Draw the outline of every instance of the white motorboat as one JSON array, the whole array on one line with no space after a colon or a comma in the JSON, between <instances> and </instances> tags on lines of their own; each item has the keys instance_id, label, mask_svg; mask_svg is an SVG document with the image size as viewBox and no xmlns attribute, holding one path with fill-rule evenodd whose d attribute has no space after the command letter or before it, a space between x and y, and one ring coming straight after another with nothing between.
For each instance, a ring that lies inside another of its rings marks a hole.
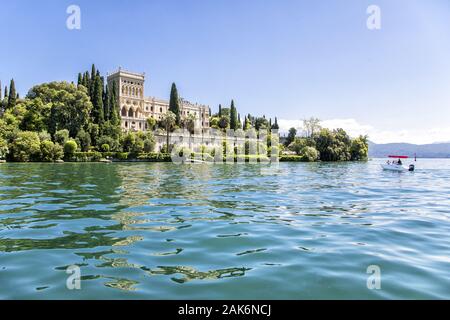
<instances>
[{"instance_id":1,"label":"white motorboat","mask_svg":"<svg viewBox=\"0 0 450 320\"><path fill-rule=\"evenodd\" d=\"M401 172L404 171L408 171L409 169L402 165L392 164L381 164L382 168L385 170Z\"/></svg>"},{"instance_id":2,"label":"white motorboat","mask_svg":"<svg viewBox=\"0 0 450 320\"><path fill-rule=\"evenodd\" d=\"M409 157L407 156L390 155L387 157L398 159L397 161L391 161L393 162L388 161L384 164L380 164L383 169L383 170L399 172L409 171L411 172L415 170L415 165L410 163L409 167L404 166L402 162L401 163L401 159L406 159Z\"/></svg>"}]
</instances>

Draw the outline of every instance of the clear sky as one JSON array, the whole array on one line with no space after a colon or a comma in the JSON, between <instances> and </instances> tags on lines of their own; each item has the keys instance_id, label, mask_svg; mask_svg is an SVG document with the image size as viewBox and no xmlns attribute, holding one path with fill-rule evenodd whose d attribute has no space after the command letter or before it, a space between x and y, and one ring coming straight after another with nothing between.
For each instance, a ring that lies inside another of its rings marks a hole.
<instances>
[{"instance_id":1,"label":"clear sky","mask_svg":"<svg viewBox=\"0 0 450 320\"><path fill-rule=\"evenodd\" d=\"M316 0L154 0L116 1L110 0L32 1L16 0L2 2L0 10L0 78L4 87L12 76L22 97L35 84L55 80L76 80L77 72L89 69L93 61L104 74L118 68L147 73L146 95L168 99L171 82L176 82L180 93L186 99L207 104L215 111L219 103L227 106L233 98L240 113L264 114L268 117L278 116L283 129L298 125L300 119L312 116L325 120L324 126L342 126L353 134L368 133L375 142L409 142L424 143L450 140L450 0ZM75 4L81 8L81 30L70 30L66 28L67 6ZM381 8L381 30L370 30L366 27L367 7L373 3Z\"/></svg>"}]
</instances>

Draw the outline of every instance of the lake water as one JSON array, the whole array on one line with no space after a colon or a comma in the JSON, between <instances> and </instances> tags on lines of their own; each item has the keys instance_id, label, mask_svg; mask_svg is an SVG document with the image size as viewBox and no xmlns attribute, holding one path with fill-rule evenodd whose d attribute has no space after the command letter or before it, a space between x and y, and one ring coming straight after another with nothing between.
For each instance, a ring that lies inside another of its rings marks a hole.
<instances>
[{"instance_id":1,"label":"lake water","mask_svg":"<svg viewBox=\"0 0 450 320\"><path fill-rule=\"evenodd\" d=\"M54 299L335 299L450 298L450 160L419 160L415 173L382 172L379 165L382 159L359 163L281 163L277 165L179 165L163 163L0 164L0 299ZM81 290L68 290L66 283L69 276L65 270L72 265L80 266ZM367 281L372 274L366 273L369 266L379 267L381 289L368 290Z\"/></svg>"}]
</instances>

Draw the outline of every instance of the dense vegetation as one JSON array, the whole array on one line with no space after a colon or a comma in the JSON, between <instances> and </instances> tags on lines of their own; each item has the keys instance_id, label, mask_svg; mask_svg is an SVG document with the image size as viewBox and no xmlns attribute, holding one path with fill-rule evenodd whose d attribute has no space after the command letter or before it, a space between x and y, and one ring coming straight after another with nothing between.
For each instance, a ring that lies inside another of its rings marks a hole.
<instances>
[{"instance_id":1,"label":"dense vegetation","mask_svg":"<svg viewBox=\"0 0 450 320\"><path fill-rule=\"evenodd\" d=\"M20 99L15 90L14 80L11 80L10 89L5 88L5 96L1 99L0 122L0 157L12 161L53 161L61 159L71 160L79 152L129 152L136 153L153 151L155 143L152 133L133 132L123 133L120 127L120 118L117 97L116 86L109 87L104 83L104 79L93 64L91 71L78 74L78 80L77 84L65 82L54 82L38 85L31 88L24 99Z\"/></svg>"},{"instance_id":2,"label":"dense vegetation","mask_svg":"<svg viewBox=\"0 0 450 320\"><path fill-rule=\"evenodd\" d=\"M78 74L77 84L65 82L52 82L34 86L22 100L17 93L14 80L11 80L9 88L5 87L3 99L0 91L0 159L25 162L30 161L55 161L63 159L70 161L94 161L104 157L111 157L121 160L133 158L151 161L167 161L172 147L169 143L169 133L183 127L193 134L195 119L193 115L182 118L180 114L180 100L176 86L172 84L169 106L169 111L158 121L153 118L147 119L149 132L123 132L120 126L120 119L116 85L108 86L94 64L91 71ZM249 130L260 133L266 131L269 138L267 144L257 143L256 156L260 160L265 160L271 151L279 150L284 161L337 161L362 160L367 158L367 138L362 136L352 140L343 129L331 130L321 128L319 120L313 118L304 122L305 134L298 138L295 128L291 128L284 144L272 150L270 130L279 129L277 118L273 122L264 116L256 117L249 114L242 119L232 99L229 109L219 105L218 113L210 115L210 127L221 130L234 129L237 135ZM222 147L223 156L238 159L249 152L249 144L231 148L224 143ZM154 152L155 142L152 130L168 135L160 155ZM208 157L215 157L217 150L201 146L188 152L201 152ZM292 152L297 155L283 155L283 150ZM252 156L247 155L244 160L248 161Z\"/></svg>"},{"instance_id":3,"label":"dense vegetation","mask_svg":"<svg viewBox=\"0 0 450 320\"><path fill-rule=\"evenodd\" d=\"M289 150L296 153L302 161L314 161L318 160L325 161L355 161L366 160L368 157L368 140L366 136L360 136L353 139L342 129L337 129L331 130L326 128L322 128L318 119L313 118L304 121L303 127L305 131L304 135L300 137L297 136L297 132L295 128L291 128L285 142L285 147Z\"/></svg>"}]
</instances>

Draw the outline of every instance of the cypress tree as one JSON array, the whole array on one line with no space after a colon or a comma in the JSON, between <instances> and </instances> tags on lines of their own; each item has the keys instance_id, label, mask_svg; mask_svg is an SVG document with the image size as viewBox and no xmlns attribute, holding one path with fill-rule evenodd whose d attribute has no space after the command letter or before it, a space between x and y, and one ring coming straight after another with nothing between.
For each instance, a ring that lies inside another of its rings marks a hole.
<instances>
[{"instance_id":1,"label":"cypress tree","mask_svg":"<svg viewBox=\"0 0 450 320\"><path fill-rule=\"evenodd\" d=\"M236 130L237 128L237 111L234 104L234 100L231 101L230 114L230 127L231 129Z\"/></svg>"},{"instance_id":2,"label":"cypress tree","mask_svg":"<svg viewBox=\"0 0 450 320\"><path fill-rule=\"evenodd\" d=\"M5 86L4 91L4 99L7 99L8 95L8 90L7 86Z\"/></svg>"},{"instance_id":3,"label":"cypress tree","mask_svg":"<svg viewBox=\"0 0 450 320\"><path fill-rule=\"evenodd\" d=\"M83 82L82 78L82 74L80 73L78 73L78 78L77 83L78 87L80 84L81 86Z\"/></svg>"},{"instance_id":4,"label":"cypress tree","mask_svg":"<svg viewBox=\"0 0 450 320\"><path fill-rule=\"evenodd\" d=\"M218 111L219 119L222 115L222 108L220 103L219 106L219 113Z\"/></svg>"},{"instance_id":5,"label":"cypress tree","mask_svg":"<svg viewBox=\"0 0 450 320\"><path fill-rule=\"evenodd\" d=\"M277 122L277 117L275 117L275 120L273 126L272 124L272 129L277 129L278 131L279 127L279 126Z\"/></svg>"},{"instance_id":6,"label":"cypress tree","mask_svg":"<svg viewBox=\"0 0 450 320\"><path fill-rule=\"evenodd\" d=\"M104 121L103 99L103 89L101 81L101 78L97 76L98 77L95 77L93 88L94 88L93 93L93 98L92 102L93 106L93 113L94 123L98 123L101 127Z\"/></svg>"},{"instance_id":7,"label":"cypress tree","mask_svg":"<svg viewBox=\"0 0 450 320\"><path fill-rule=\"evenodd\" d=\"M175 83L172 83L171 91L170 95L169 110L173 112L176 116L176 123L179 127L181 124L180 108L180 104L177 88Z\"/></svg>"},{"instance_id":8,"label":"cypress tree","mask_svg":"<svg viewBox=\"0 0 450 320\"><path fill-rule=\"evenodd\" d=\"M109 117L112 124L116 126L120 125L119 109L118 107L116 86L115 81L112 86L112 90L111 90L109 106L110 113Z\"/></svg>"},{"instance_id":9,"label":"cypress tree","mask_svg":"<svg viewBox=\"0 0 450 320\"><path fill-rule=\"evenodd\" d=\"M109 87L107 83L105 89L103 96L103 100L104 114L105 121L109 120L110 118L109 102L110 98L109 95L110 95L109 91Z\"/></svg>"},{"instance_id":10,"label":"cypress tree","mask_svg":"<svg viewBox=\"0 0 450 320\"><path fill-rule=\"evenodd\" d=\"M9 108L13 108L15 106L17 97L14 80L15 79L11 79L9 91L7 106L8 110Z\"/></svg>"},{"instance_id":11,"label":"cypress tree","mask_svg":"<svg viewBox=\"0 0 450 320\"><path fill-rule=\"evenodd\" d=\"M244 131L246 128L247 118L248 117L244 116L244 120L242 128Z\"/></svg>"},{"instance_id":12,"label":"cypress tree","mask_svg":"<svg viewBox=\"0 0 450 320\"><path fill-rule=\"evenodd\" d=\"M87 70L84 74L83 79L83 85L88 89L88 93L90 89L90 76L88 71Z\"/></svg>"}]
</instances>

